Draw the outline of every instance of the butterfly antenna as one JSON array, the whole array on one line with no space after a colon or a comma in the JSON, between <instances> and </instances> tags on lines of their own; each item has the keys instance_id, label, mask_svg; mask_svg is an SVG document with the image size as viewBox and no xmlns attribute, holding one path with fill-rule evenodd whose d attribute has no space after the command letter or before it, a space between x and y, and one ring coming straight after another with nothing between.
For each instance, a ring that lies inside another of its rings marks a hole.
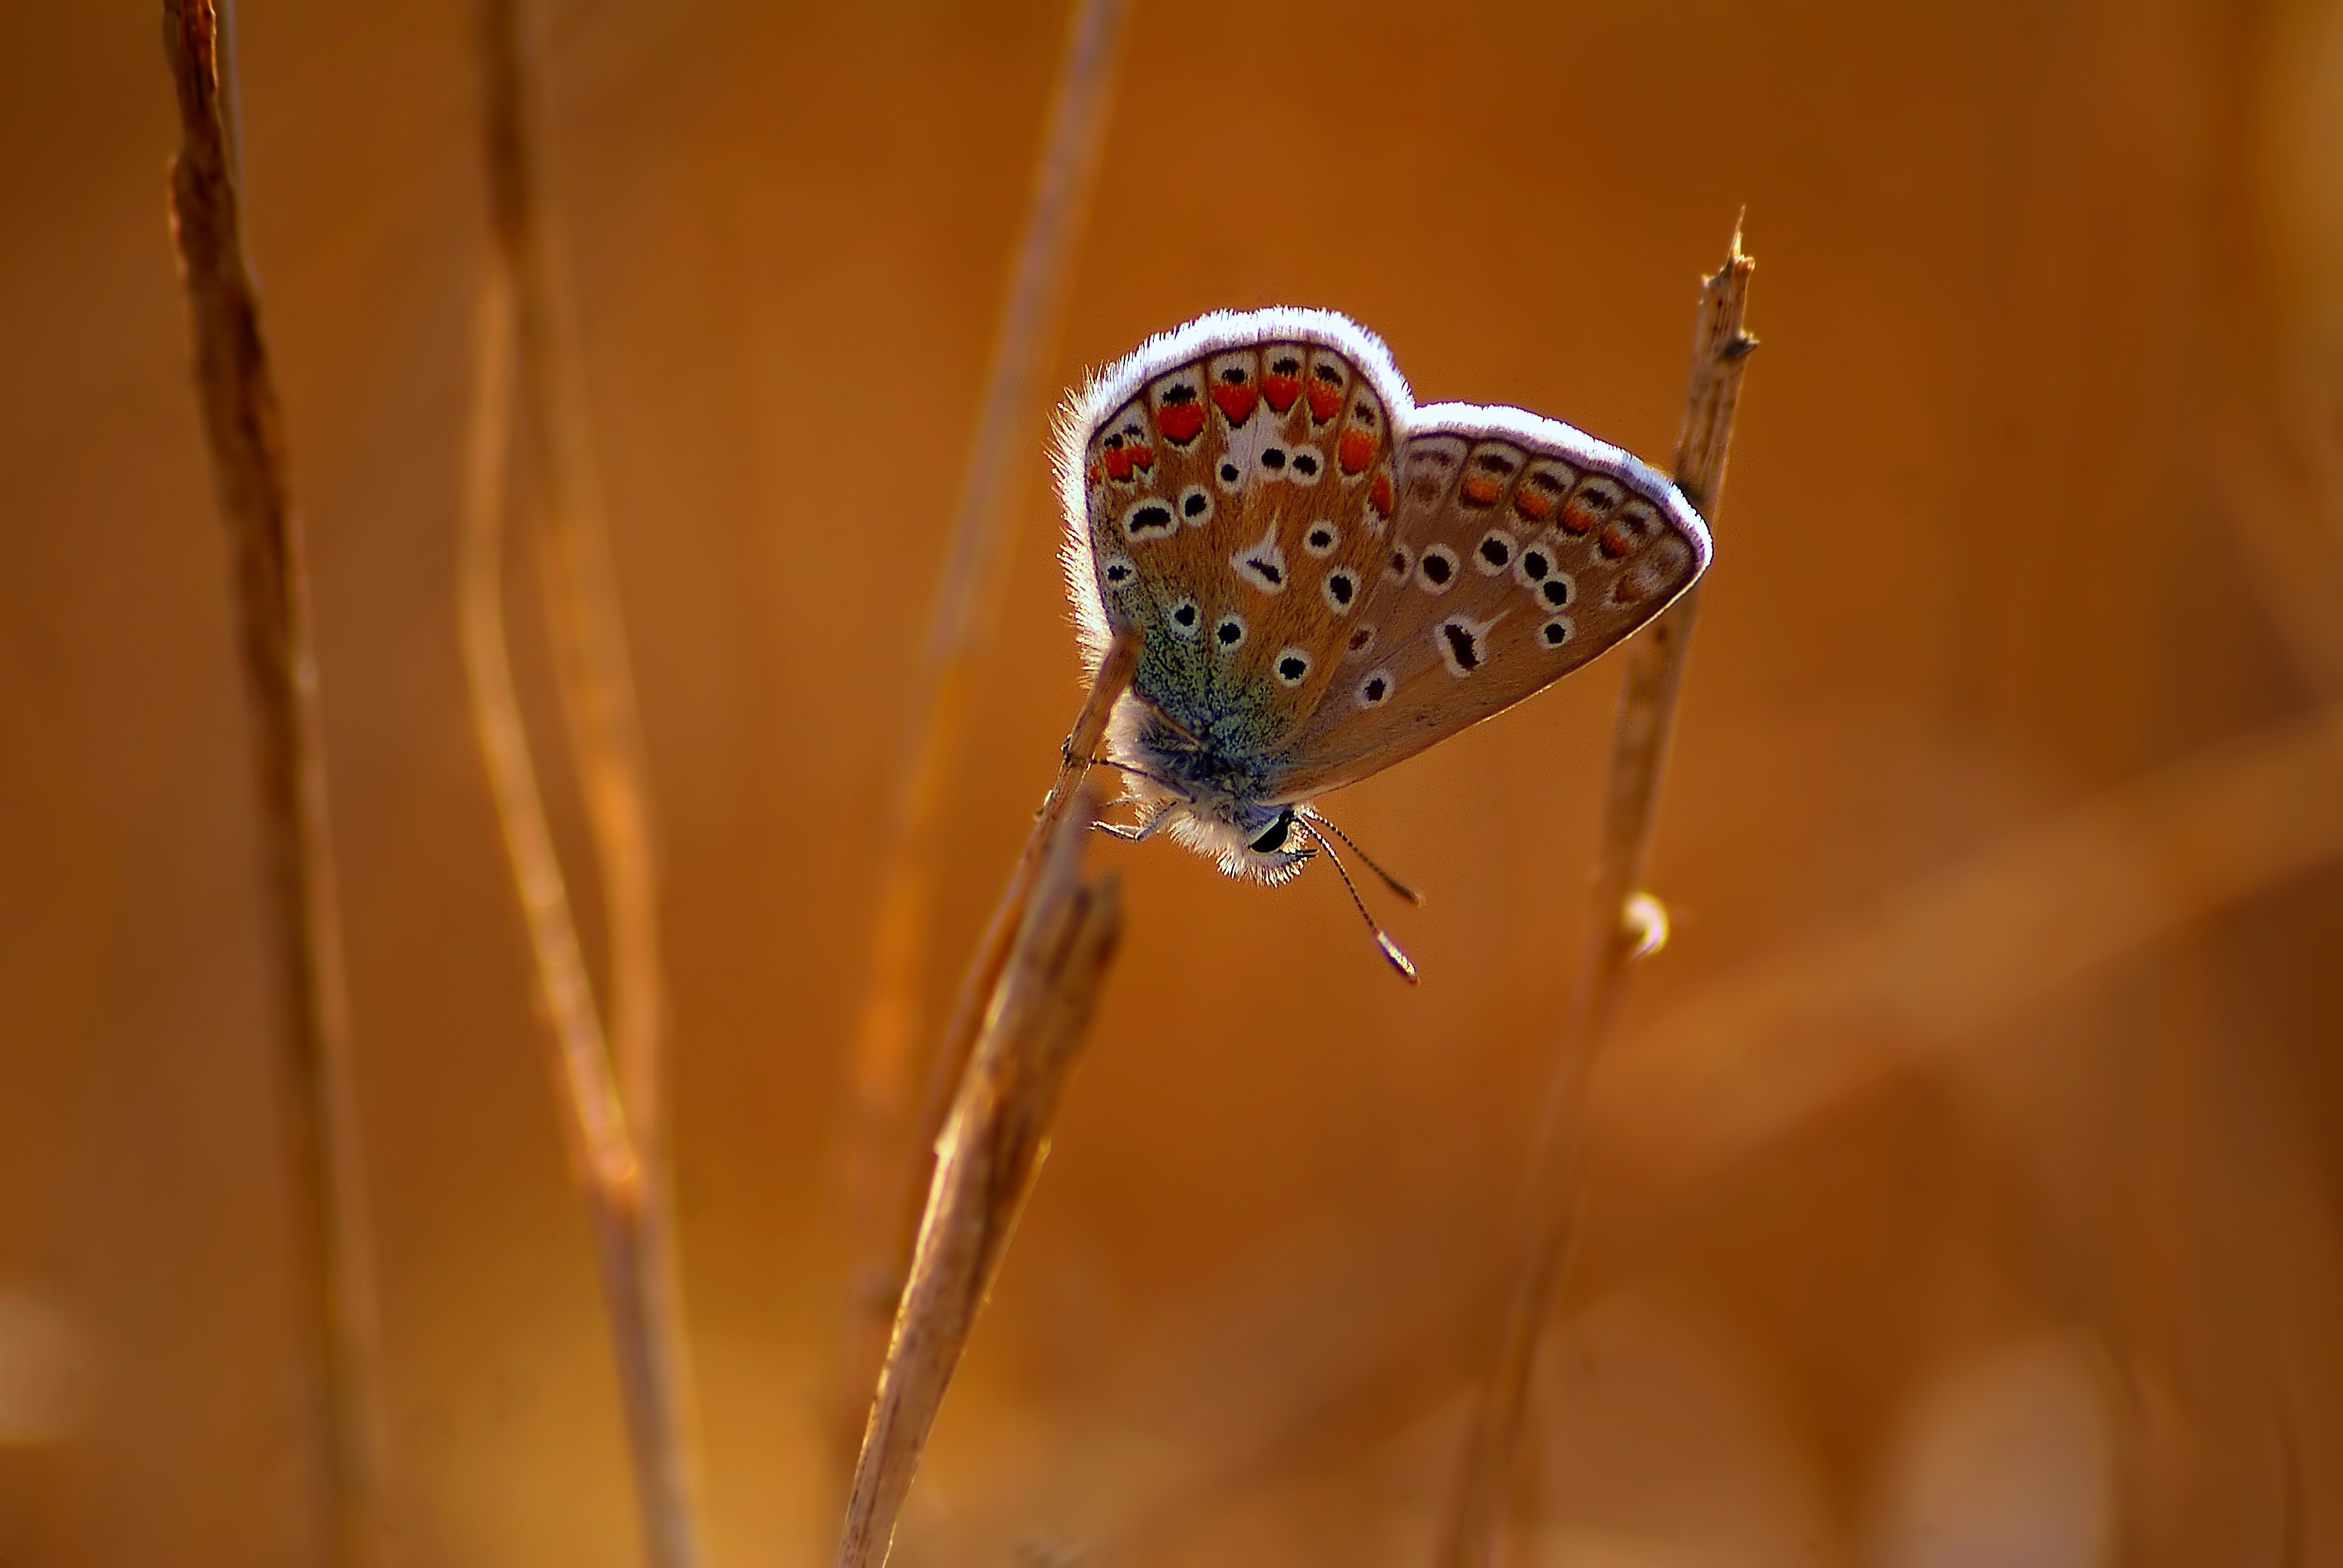
<instances>
[{"instance_id":1,"label":"butterfly antenna","mask_svg":"<svg viewBox=\"0 0 2343 1568\"><path fill-rule=\"evenodd\" d=\"M1418 972L1412 960L1374 920L1368 910L1342 859L1330 842L1309 818L1297 813L1295 819L1325 850L1362 919L1368 926L1381 951L1405 980L1412 985L1418 983Z\"/></svg>"},{"instance_id":2,"label":"butterfly antenna","mask_svg":"<svg viewBox=\"0 0 2343 1568\"><path fill-rule=\"evenodd\" d=\"M1395 894L1412 905L1420 907L1425 902L1420 893L1385 870L1337 826L1312 809L1302 808L1297 810L1297 817L1314 823L1333 833Z\"/></svg>"}]
</instances>

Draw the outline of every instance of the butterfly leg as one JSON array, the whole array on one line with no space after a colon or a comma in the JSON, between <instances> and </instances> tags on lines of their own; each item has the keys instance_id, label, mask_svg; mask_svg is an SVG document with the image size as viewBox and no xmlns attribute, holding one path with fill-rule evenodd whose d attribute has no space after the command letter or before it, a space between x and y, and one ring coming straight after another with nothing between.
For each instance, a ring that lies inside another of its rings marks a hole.
<instances>
[{"instance_id":1,"label":"butterfly leg","mask_svg":"<svg viewBox=\"0 0 2343 1568\"><path fill-rule=\"evenodd\" d=\"M1100 820L1092 823L1096 829L1128 842L1142 842L1152 836L1168 819L1170 809L1168 805L1156 809L1137 824L1128 825Z\"/></svg>"}]
</instances>

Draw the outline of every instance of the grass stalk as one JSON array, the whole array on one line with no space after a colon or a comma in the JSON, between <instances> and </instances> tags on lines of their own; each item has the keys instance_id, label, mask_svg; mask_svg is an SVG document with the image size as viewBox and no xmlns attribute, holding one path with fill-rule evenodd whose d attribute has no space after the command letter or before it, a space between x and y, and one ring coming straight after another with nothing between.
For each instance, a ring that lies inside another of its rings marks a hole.
<instances>
[{"instance_id":1,"label":"grass stalk","mask_svg":"<svg viewBox=\"0 0 2343 1568\"><path fill-rule=\"evenodd\" d=\"M928 1034L920 1001L930 964L940 817L967 745L976 663L998 610L1026 455L1035 447L1042 399L1040 383L1063 309L1097 176L1112 97L1114 68L1131 0L1077 0L1048 117L1029 207L990 352L982 403L967 455L950 528L950 545L916 673L885 833L865 990L848 1072L849 1106L840 1156L851 1285L834 1422L841 1457L850 1459L906 1266L906 1233L896 1219L920 1192L934 1124L910 1129L920 1082L919 1048Z\"/></svg>"},{"instance_id":2,"label":"grass stalk","mask_svg":"<svg viewBox=\"0 0 2343 1568\"><path fill-rule=\"evenodd\" d=\"M967 985L988 998L936 1149L934 1171L854 1473L837 1557L838 1568L875 1568L885 1561L918 1461L1033 1181L1064 1077L1081 1045L1120 934L1119 888L1112 877L1084 882L1081 858L1099 809L1086 776L1113 705L1128 687L1137 661L1138 639L1126 632L1108 653L1064 749L1061 768L970 970Z\"/></svg>"},{"instance_id":3,"label":"grass stalk","mask_svg":"<svg viewBox=\"0 0 2343 1568\"><path fill-rule=\"evenodd\" d=\"M378 1309L363 1171L304 533L291 497L281 416L242 234L232 126L235 89L215 0L164 0L164 41L180 111L181 146L171 169L171 218L194 337L196 380L219 507L232 536L241 658L251 713L263 854L283 996L277 1075L295 1262L311 1391L326 1457L321 1509L330 1559L347 1565L379 1562L384 1554L386 1424L382 1414Z\"/></svg>"},{"instance_id":4,"label":"grass stalk","mask_svg":"<svg viewBox=\"0 0 2343 1568\"><path fill-rule=\"evenodd\" d=\"M663 995L659 952L657 851L649 771L594 469L583 375L545 177L544 17L525 0L483 0L480 13L493 247L482 299L458 589L460 626L475 720L529 936L573 1164L587 1205L616 1356L647 1561L659 1568L689 1568L700 1560L689 1363L666 1174ZM509 668L502 602L503 528L514 455L528 464L542 501L538 559L559 694L607 910L608 1014L598 1010L536 778Z\"/></svg>"},{"instance_id":5,"label":"grass stalk","mask_svg":"<svg viewBox=\"0 0 2343 1568\"><path fill-rule=\"evenodd\" d=\"M1440 1568L1491 1568L1503 1529L1537 1347L1569 1258L1583 1192L1594 1074L1630 961L1654 946L1664 917L1641 890L1688 643L1699 603L1695 586L1630 643L1574 1005L1556 1044L1542 1115L1523 1181L1517 1271L1498 1341L1475 1397L1459 1483L1437 1547ZM1755 340L1743 330L1753 262L1742 253L1737 226L1723 266L1703 283L1684 416L1675 455L1674 481L1694 508L1714 523L1744 369Z\"/></svg>"}]
</instances>

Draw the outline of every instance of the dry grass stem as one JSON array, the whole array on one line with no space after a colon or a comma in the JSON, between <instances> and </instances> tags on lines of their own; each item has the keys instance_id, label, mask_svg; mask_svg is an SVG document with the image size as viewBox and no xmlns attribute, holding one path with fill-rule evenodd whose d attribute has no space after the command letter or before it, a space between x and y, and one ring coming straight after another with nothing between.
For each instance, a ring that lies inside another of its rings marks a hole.
<instances>
[{"instance_id":1,"label":"dry grass stem","mask_svg":"<svg viewBox=\"0 0 2343 1568\"><path fill-rule=\"evenodd\" d=\"M937 1143L932 1178L853 1478L837 1559L840 1568L869 1568L884 1562L920 1453L1031 1185L1066 1070L1081 1041L1119 933L1119 895L1111 877L1083 883L1080 868L1098 808L1086 774L1114 703L1128 687L1137 663L1138 639L1125 632L1110 650L1065 746L1062 767L968 973L968 990L987 997L959 1084Z\"/></svg>"},{"instance_id":2,"label":"dry grass stem","mask_svg":"<svg viewBox=\"0 0 2343 1568\"><path fill-rule=\"evenodd\" d=\"M689 1370L665 1176L656 847L647 765L593 467L583 378L545 184L542 17L520 0L485 0L480 12L494 247L481 312L458 606L475 719L530 939L575 1166L587 1201L619 1375L648 1561L660 1568L687 1568L699 1561ZM609 1025L597 1009L528 746L508 658L502 607L501 538L514 450L527 462L543 501L539 563L561 698L608 916Z\"/></svg>"},{"instance_id":3,"label":"dry grass stem","mask_svg":"<svg viewBox=\"0 0 2343 1568\"><path fill-rule=\"evenodd\" d=\"M381 1414L377 1310L360 1146L303 530L291 501L280 414L243 243L230 125L233 99L219 14L212 0L165 0L165 48L176 89L183 140L171 174L171 217L193 327L196 383L219 505L233 538L242 659L255 724L253 740L266 880L276 922L277 958L286 989L278 1073L294 1247L302 1254L292 1272L307 1296L298 1318L311 1342L313 1384L326 1452L324 1515L337 1562L377 1562L383 1552L385 1424Z\"/></svg>"},{"instance_id":4,"label":"dry grass stem","mask_svg":"<svg viewBox=\"0 0 2343 1568\"><path fill-rule=\"evenodd\" d=\"M1493 1563L1505 1513L1536 1351L1574 1231L1587 1146L1593 1076L1628 963L1647 943L1652 920L1638 904L1688 640L1698 607L1695 587L1631 642L1606 791L1604 816L1573 1008L1560 1038L1523 1191L1518 1271L1501 1333L1474 1403L1457 1491L1437 1549L1443 1568L1485 1568ZM1699 307L1684 419L1675 457L1675 483L1704 518L1714 520L1744 368L1755 341L1743 330L1753 262L1742 253L1737 227L1724 266L1704 283Z\"/></svg>"},{"instance_id":5,"label":"dry grass stem","mask_svg":"<svg viewBox=\"0 0 2343 1568\"><path fill-rule=\"evenodd\" d=\"M1041 379L1062 311L1097 176L1130 0L1080 0L1075 6L1035 175L1032 196L992 345L983 398L951 518L949 550L918 667L884 843L866 990L848 1074L850 1101L840 1156L851 1287L836 1422L842 1459L850 1459L905 1265L895 1216L918 1192L907 1171L907 1151L923 1165L927 1139L914 1141L908 1127L920 1081L918 1050L926 1035L920 1000L930 964L939 826L950 780L965 750L976 659L998 609L1024 467L1041 417Z\"/></svg>"}]
</instances>

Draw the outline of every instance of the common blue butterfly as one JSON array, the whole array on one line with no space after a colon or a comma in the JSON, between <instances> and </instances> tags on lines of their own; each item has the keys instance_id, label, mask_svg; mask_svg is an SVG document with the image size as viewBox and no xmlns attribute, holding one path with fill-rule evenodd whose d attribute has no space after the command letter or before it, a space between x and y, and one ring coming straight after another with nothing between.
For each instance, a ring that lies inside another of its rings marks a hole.
<instances>
[{"instance_id":1,"label":"common blue butterfly","mask_svg":"<svg viewBox=\"0 0 2343 1568\"><path fill-rule=\"evenodd\" d=\"M1135 627L1141 641L1136 675L1109 724L1104 759L1120 769L1141 818L1127 838L1164 831L1235 876L1276 883L1297 873L1322 824L1310 798L1359 780L1515 703L1600 655L1655 616L1699 577L1712 556L1704 523L1663 474L1571 427L1514 408L1452 403L1417 407L1382 341L1344 317L1322 309L1211 313L1150 341L1093 378L1063 413L1056 447L1069 592L1091 672L1117 631ZM1393 963L1411 969L1378 930Z\"/></svg>"}]
</instances>

